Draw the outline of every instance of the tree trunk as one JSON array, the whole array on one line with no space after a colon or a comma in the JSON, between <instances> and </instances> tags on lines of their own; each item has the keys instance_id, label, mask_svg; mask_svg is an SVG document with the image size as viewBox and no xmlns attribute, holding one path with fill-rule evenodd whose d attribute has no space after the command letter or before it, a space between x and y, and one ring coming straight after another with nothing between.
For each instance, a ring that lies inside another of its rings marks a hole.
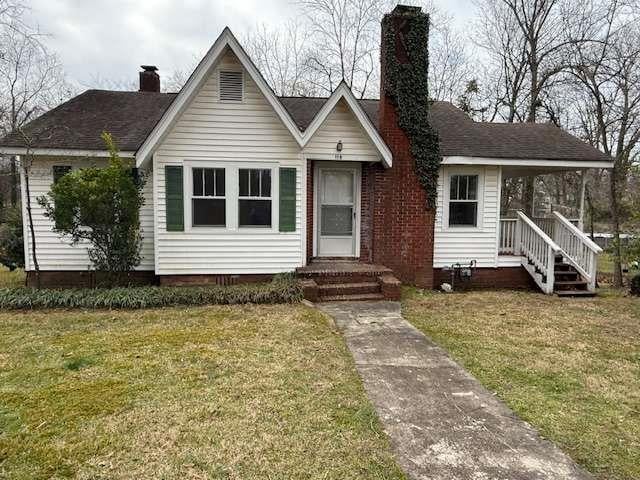
<instances>
[{"instance_id":1,"label":"tree trunk","mask_svg":"<svg viewBox=\"0 0 640 480\"><path fill-rule=\"evenodd\" d=\"M611 171L610 182L611 210L611 216L614 239L613 243L614 263L614 287L619 288L623 287L622 264L622 252L620 240L620 225L619 221L620 215L619 210L618 187L618 169L615 165Z\"/></svg>"},{"instance_id":2,"label":"tree trunk","mask_svg":"<svg viewBox=\"0 0 640 480\"><path fill-rule=\"evenodd\" d=\"M18 189L18 184L17 161L15 156L12 156L10 160L10 202L11 206L16 206L18 197L17 193Z\"/></svg>"},{"instance_id":3,"label":"tree trunk","mask_svg":"<svg viewBox=\"0 0 640 480\"><path fill-rule=\"evenodd\" d=\"M523 210L526 215L530 217L534 217L534 206L535 184L535 176L524 177L523 194Z\"/></svg>"},{"instance_id":4,"label":"tree trunk","mask_svg":"<svg viewBox=\"0 0 640 480\"><path fill-rule=\"evenodd\" d=\"M27 167L23 165L23 170L25 187L26 207L28 218L29 227L31 239L31 247L36 279L36 288L39 290L41 286L39 266L36 254L36 240L34 228L32 212L28 171Z\"/></svg>"}]
</instances>

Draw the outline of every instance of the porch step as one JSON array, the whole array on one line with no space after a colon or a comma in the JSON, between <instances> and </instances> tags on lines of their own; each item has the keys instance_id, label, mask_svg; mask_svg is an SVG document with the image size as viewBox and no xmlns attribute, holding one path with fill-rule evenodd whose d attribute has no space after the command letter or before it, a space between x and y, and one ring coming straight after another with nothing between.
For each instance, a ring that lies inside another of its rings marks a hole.
<instances>
[{"instance_id":1,"label":"porch step","mask_svg":"<svg viewBox=\"0 0 640 480\"><path fill-rule=\"evenodd\" d=\"M560 297L595 297L597 293L586 290L556 290L554 293Z\"/></svg>"},{"instance_id":2,"label":"porch step","mask_svg":"<svg viewBox=\"0 0 640 480\"><path fill-rule=\"evenodd\" d=\"M376 281L370 281L366 282L333 283L318 284L319 294L321 298L334 296L347 295L357 295L364 294L381 293L381 285Z\"/></svg>"},{"instance_id":3,"label":"porch step","mask_svg":"<svg viewBox=\"0 0 640 480\"><path fill-rule=\"evenodd\" d=\"M346 301L372 301L385 300L385 296L381 293L369 293L367 294L352 294L336 295L321 297L321 301L327 302Z\"/></svg>"},{"instance_id":4,"label":"porch step","mask_svg":"<svg viewBox=\"0 0 640 480\"><path fill-rule=\"evenodd\" d=\"M390 269L381 265L368 264L355 261L335 261L319 260L311 262L308 266L296 269L296 273L303 287L305 298L313 302L372 300L400 300L401 284L394 276Z\"/></svg>"},{"instance_id":5,"label":"porch step","mask_svg":"<svg viewBox=\"0 0 640 480\"><path fill-rule=\"evenodd\" d=\"M586 281L579 279L581 280L556 280L554 283L555 286L562 290L565 288L572 287L576 287L576 288L573 289L578 289L577 287L582 287L582 289L586 289L587 285L588 285Z\"/></svg>"}]
</instances>

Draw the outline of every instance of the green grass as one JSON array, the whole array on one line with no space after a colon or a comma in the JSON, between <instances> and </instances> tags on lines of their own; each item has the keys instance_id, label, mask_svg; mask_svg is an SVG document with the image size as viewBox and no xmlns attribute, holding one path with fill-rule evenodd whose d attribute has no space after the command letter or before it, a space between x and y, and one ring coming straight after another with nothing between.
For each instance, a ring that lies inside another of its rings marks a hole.
<instances>
[{"instance_id":1,"label":"green grass","mask_svg":"<svg viewBox=\"0 0 640 480\"><path fill-rule=\"evenodd\" d=\"M565 299L533 293L505 292L476 292L451 295L406 289L403 301L404 314L408 320L446 349L489 389L493 391L524 419L532 424L545 436L555 441L578 462L602 479L640 479L640 299L624 297L620 292L604 291L595 299Z\"/></svg>"},{"instance_id":2,"label":"green grass","mask_svg":"<svg viewBox=\"0 0 640 480\"><path fill-rule=\"evenodd\" d=\"M11 272L5 267L0 265L0 288L14 288L23 287L25 283L26 276L24 270L18 269Z\"/></svg>"},{"instance_id":3,"label":"green grass","mask_svg":"<svg viewBox=\"0 0 640 480\"><path fill-rule=\"evenodd\" d=\"M181 479L304 479L404 479L393 459L373 408L368 402L343 339L320 313L300 305L273 306L228 306L118 312L53 311L0 313L0 479L82 478Z\"/></svg>"}]
</instances>

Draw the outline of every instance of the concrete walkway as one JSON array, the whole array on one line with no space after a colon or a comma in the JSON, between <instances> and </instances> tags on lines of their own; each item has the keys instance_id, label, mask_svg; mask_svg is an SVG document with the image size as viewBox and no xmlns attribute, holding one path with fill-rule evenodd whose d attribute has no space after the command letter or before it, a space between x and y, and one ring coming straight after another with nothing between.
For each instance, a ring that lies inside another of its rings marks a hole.
<instances>
[{"instance_id":1,"label":"concrete walkway","mask_svg":"<svg viewBox=\"0 0 640 480\"><path fill-rule=\"evenodd\" d=\"M369 397L375 407L392 444L398 463L411 479L456 480L520 480L541 479L584 480L592 478L553 444L543 439L526 423L518 419L509 408L483 387L440 348L401 317L400 304L393 302L319 303L320 309L331 316L344 334Z\"/></svg>"}]
</instances>

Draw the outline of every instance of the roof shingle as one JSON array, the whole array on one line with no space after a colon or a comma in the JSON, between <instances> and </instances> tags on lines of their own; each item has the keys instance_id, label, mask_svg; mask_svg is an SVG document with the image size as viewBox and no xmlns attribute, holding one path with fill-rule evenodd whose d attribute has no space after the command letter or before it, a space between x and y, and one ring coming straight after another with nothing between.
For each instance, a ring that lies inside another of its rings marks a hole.
<instances>
[{"instance_id":1,"label":"roof shingle","mask_svg":"<svg viewBox=\"0 0 640 480\"><path fill-rule=\"evenodd\" d=\"M46 138L33 146L38 148L61 149L105 150L100 135L104 130L111 133L122 151L137 151L174 99L177 94L142 92L127 92L96 90L88 90L31 122L24 130L28 135L46 131ZM515 124L474 122L466 114L449 102L435 101L432 105L430 115L432 123L439 135L441 143L441 153L445 156L586 161L612 161L605 154L559 128L549 124ZM280 100L300 130L306 129L327 99L302 97L281 97ZM378 126L378 100L366 99L359 102L374 125ZM0 140L0 147L25 147L20 135L14 134Z\"/></svg>"}]
</instances>

